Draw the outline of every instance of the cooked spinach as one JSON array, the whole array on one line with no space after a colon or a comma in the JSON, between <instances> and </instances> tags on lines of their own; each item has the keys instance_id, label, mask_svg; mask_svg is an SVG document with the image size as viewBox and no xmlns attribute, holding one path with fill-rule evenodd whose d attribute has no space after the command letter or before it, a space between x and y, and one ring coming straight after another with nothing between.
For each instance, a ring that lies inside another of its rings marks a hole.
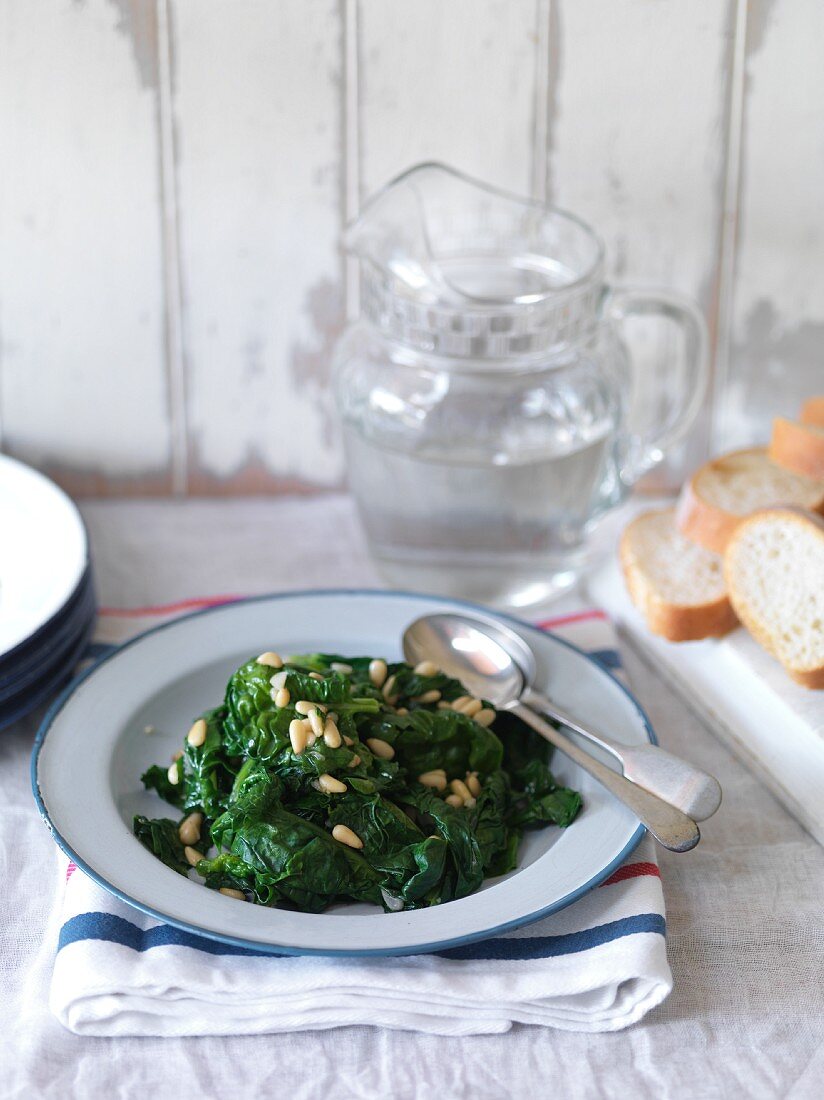
<instances>
[{"instance_id":1,"label":"cooked spinach","mask_svg":"<svg viewBox=\"0 0 824 1100\"><path fill-rule=\"evenodd\" d=\"M181 820L134 818L134 832L143 844L172 869L186 875L191 868L179 832L181 825L196 872L210 888L237 890L259 904L318 912L341 900L368 901L391 911L424 907L467 896L488 877L504 874L516 867L519 842L525 828L570 825L582 806L579 793L557 785L550 770L551 746L512 715L496 713L493 729L461 711L468 697L461 683L439 672L430 675L398 662L374 674L372 658L317 653L288 658L281 670L251 658L230 677L223 704L202 714L207 733L184 741L183 754L171 771L156 764L143 775L143 784L182 812ZM274 701L281 688L289 695L285 706ZM486 703L481 717L492 718L492 708Z\"/></svg>"}]
</instances>

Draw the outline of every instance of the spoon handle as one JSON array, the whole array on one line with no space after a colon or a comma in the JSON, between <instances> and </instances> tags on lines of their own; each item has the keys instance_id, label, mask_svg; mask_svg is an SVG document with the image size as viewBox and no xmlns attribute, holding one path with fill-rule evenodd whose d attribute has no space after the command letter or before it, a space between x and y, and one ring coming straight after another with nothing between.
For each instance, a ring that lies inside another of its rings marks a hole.
<instances>
[{"instance_id":1,"label":"spoon handle","mask_svg":"<svg viewBox=\"0 0 824 1100\"><path fill-rule=\"evenodd\" d=\"M680 809L694 820L701 821L711 817L719 808L722 798L722 791L717 779L688 762L655 745L632 746L615 741L591 725L583 726L579 721L540 692L530 687L520 699L534 710L559 722L612 754L620 763L625 777Z\"/></svg>"},{"instance_id":2,"label":"spoon handle","mask_svg":"<svg viewBox=\"0 0 824 1100\"><path fill-rule=\"evenodd\" d=\"M699 842L700 834L697 824L680 810L641 787L636 785L592 757L523 703L517 702L506 708L520 718L597 780L632 811L661 845L671 851L680 852L691 850Z\"/></svg>"}]
</instances>

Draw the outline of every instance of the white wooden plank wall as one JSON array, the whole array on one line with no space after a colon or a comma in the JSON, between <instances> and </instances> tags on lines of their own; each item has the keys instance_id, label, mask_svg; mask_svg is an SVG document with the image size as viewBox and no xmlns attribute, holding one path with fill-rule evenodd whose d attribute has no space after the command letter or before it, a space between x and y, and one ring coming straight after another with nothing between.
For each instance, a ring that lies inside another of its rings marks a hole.
<instances>
[{"instance_id":1,"label":"white wooden plank wall","mask_svg":"<svg viewBox=\"0 0 824 1100\"><path fill-rule=\"evenodd\" d=\"M157 118L157 29L154 6L89 0L84 5L52 0L5 0L0 7L0 408L4 448L54 473L76 491L167 491L170 487L170 423L164 343L164 280L161 246L159 152Z\"/></svg>"},{"instance_id":2,"label":"white wooden plank wall","mask_svg":"<svg viewBox=\"0 0 824 1100\"><path fill-rule=\"evenodd\" d=\"M716 0L620 0L570 0L554 5L550 39L555 39L547 170L548 199L577 212L598 227L607 244L608 274L616 284L676 287L700 302L715 340L724 186L728 100L734 5ZM651 378L649 386L639 386L635 414L647 427L661 423L662 407L653 394L665 392L658 383L672 381L678 350L668 325L634 324L627 334L641 371ZM692 431L690 453L678 457L689 464L700 458L707 446L706 419Z\"/></svg>"},{"instance_id":3,"label":"white wooden plank wall","mask_svg":"<svg viewBox=\"0 0 824 1100\"><path fill-rule=\"evenodd\" d=\"M605 237L615 281L672 284L699 299L712 334L714 383L702 423L667 475L673 480L708 450L764 438L775 410L791 414L805 394L824 391L824 266L821 262L824 174L824 6L815 0L276 0L2 0L0 24L0 447L44 468L79 493L209 493L308 490L340 484L344 474L328 384L331 348L355 302L353 273L338 250L341 228L370 191L415 161L438 158L498 184L568 207L591 221ZM675 347L666 332L638 329L630 339L647 366Z\"/></svg>"},{"instance_id":4,"label":"white wooden plank wall","mask_svg":"<svg viewBox=\"0 0 824 1100\"><path fill-rule=\"evenodd\" d=\"M819 0L756 0L748 5L743 61L745 86L738 221L727 345L720 349L717 383L716 434L731 446L746 445L753 437L753 425L765 426L774 414L794 416L802 395L824 392L824 64L824 4Z\"/></svg>"}]
</instances>

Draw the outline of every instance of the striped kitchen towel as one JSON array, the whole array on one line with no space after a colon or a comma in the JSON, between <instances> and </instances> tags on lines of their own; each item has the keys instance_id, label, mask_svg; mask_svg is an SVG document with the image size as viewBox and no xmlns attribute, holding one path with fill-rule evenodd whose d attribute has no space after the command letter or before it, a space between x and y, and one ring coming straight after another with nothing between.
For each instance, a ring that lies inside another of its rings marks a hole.
<instances>
[{"instance_id":1,"label":"striped kitchen towel","mask_svg":"<svg viewBox=\"0 0 824 1100\"><path fill-rule=\"evenodd\" d=\"M66 882L50 999L52 1011L68 1029L86 1035L190 1035L267 1033L366 1024L449 1036L504 1032L516 1022L589 1032L614 1031L636 1022L668 995L673 983L666 955L663 894L652 842L649 838L598 888L564 910L507 935L427 955L372 959L274 956L219 943L159 923L106 893L72 864L60 863ZM580 609L539 624L591 653L616 675L622 675L612 627L600 611ZM228 598L133 610L102 609L96 645L99 653L142 629L186 611L226 602Z\"/></svg>"}]
</instances>

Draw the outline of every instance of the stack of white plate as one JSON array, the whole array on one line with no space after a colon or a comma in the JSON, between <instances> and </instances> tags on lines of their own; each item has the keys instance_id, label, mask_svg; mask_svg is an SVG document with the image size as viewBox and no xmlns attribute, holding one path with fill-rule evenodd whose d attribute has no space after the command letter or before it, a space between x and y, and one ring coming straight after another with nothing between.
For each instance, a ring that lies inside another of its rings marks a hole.
<instances>
[{"instance_id":1,"label":"stack of white plate","mask_svg":"<svg viewBox=\"0 0 824 1100\"><path fill-rule=\"evenodd\" d=\"M0 728L7 726L49 699L70 678L90 639L96 612L87 534L76 505L57 486L41 474L10 457L0 456Z\"/></svg>"}]
</instances>

